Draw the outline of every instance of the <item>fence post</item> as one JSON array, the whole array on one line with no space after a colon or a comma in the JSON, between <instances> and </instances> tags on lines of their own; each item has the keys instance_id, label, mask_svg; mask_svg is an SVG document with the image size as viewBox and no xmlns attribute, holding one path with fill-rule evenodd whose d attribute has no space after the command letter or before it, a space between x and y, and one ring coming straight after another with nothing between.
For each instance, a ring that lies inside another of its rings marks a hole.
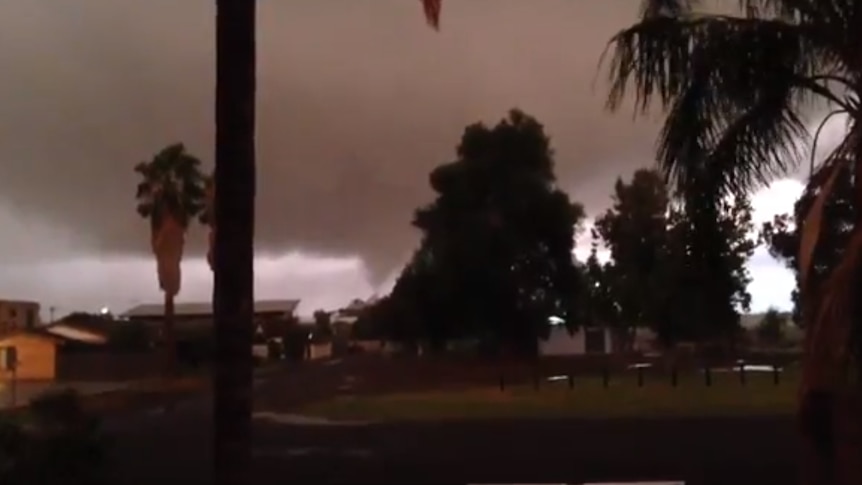
<instances>
[{"instance_id":1,"label":"fence post","mask_svg":"<svg viewBox=\"0 0 862 485\"><path fill-rule=\"evenodd\" d=\"M780 379L780 372L779 368L777 364L773 364L773 384L775 385L779 385Z\"/></svg>"},{"instance_id":2,"label":"fence post","mask_svg":"<svg viewBox=\"0 0 862 485\"><path fill-rule=\"evenodd\" d=\"M602 371L603 381L603 387L608 389L609 385L609 378L610 380L609 372L608 368L605 366Z\"/></svg>"},{"instance_id":3,"label":"fence post","mask_svg":"<svg viewBox=\"0 0 862 485\"><path fill-rule=\"evenodd\" d=\"M671 370L671 381L672 387L677 387L678 383L678 372L676 366L673 366Z\"/></svg>"},{"instance_id":4,"label":"fence post","mask_svg":"<svg viewBox=\"0 0 862 485\"><path fill-rule=\"evenodd\" d=\"M568 382L568 386L570 390L574 388L574 380L572 374L568 374L567 377Z\"/></svg>"},{"instance_id":5,"label":"fence post","mask_svg":"<svg viewBox=\"0 0 862 485\"><path fill-rule=\"evenodd\" d=\"M739 374L740 384L743 386L747 385L746 384L746 375L745 364L740 362L739 367Z\"/></svg>"},{"instance_id":6,"label":"fence post","mask_svg":"<svg viewBox=\"0 0 862 485\"><path fill-rule=\"evenodd\" d=\"M712 377L711 370L708 364L704 368L704 374L705 384L707 387L711 387L712 383Z\"/></svg>"},{"instance_id":7,"label":"fence post","mask_svg":"<svg viewBox=\"0 0 862 485\"><path fill-rule=\"evenodd\" d=\"M638 387L643 387L644 383L644 370L642 366L637 366L637 371Z\"/></svg>"}]
</instances>

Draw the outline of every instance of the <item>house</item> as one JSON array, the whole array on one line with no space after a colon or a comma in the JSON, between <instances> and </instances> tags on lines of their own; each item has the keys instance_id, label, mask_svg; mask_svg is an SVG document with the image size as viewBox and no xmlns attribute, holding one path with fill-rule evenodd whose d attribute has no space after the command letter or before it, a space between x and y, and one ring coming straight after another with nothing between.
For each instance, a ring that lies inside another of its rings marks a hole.
<instances>
[{"instance_id":1,"label":"house","mask_svg":"<svg viewBox=\"0 0 862 485\"><path fill-rule=\"evenodd\" d=\"M358 299L354 299L345 307L336 311L333 313L332 322L350 325L356 322L360 315L370 306L377 302L379 298L372 297L367 300Z\"/></svg>"},{"instance_id":2,"label":"house","mask_svg":"<svg viewBox=\"0 0 862 485\"><path fill-rule=\"evenodd\" d=\"M17 360L17 366L14 372L7 369L0 370L0 382L12 380L13 376L16 380L38 381L55 380L57 373L57 362L58 348L64 341L41 330L20 330L0 336L0 348L5 353L10 346L16 348Z\"/></svg>"},{"instance_id":3,"label":"house","mask_svg":"<svg viewBox=\"0 0 862 485\"><path fill-rule=\"evenodd\" d=\"M0 300L0 335L27 329L32 329L40 326L40 307L39 303L31 301L9 300Z\"/></svg>"},{"instance_id":4,"label":"house","mask_svg":"<svg viewBox=\"0 0 862 485\"><path fill-rule=\"evenodd\" d=\"M613 352L613 332L607 327L582 327L571 333L561 322L554 322L551 326L548 338L539 342L539 354L546 356L595 354L605 354Z\"/></svg>"},{"instance_id":5,"label":"house","mask_svg":"<svg viewBox=\"0 0 862 485\"><path fill-rule=\"evenodd\" d=\"M212 355L213 349L213 311L211 303L195 302L197 303L176 303L174 309L174 326L178 352L196 361ZM257 300L254 305L254 354L260 356L269 353L269 343L274 341L284 347L283 336L287 334L290 328L296 326L296 311L300 300ZM121 319L142 324L149 328L157 340L163 331L164 317L164 306L160 304L143 304L130 309L120 315ZM299 355L304 351L298 350ZM301 343L305 345L304 338Z\"/></svg>"},{"instance_id":6,"label":"house","mask_svg":"<svg viewBox=\"0 0 862 485\"><path fill-rule=\"evenodd\" d=\"M113 319L100 315L76 312L68 315L44 327L44 331L56 337L62 338L84 344L99 345L107 344L110 336L111 328L115 323Z\"/></svg>"},{"instance_id":7,"label":"house","mask_svg":"<svg viewBox=\"0 0 862 485\"><path fill-rule=\"evenodd\" d=\"M299 300L266 300L256 301L254 305L254 316L256 329L260 329L266 334L275 334L280 326L294 319ZM185 330L211 330L213 325L213 311L211 302L201 303L176 303L174 309L174 323L179 333ZM164 304L143 304L132 308L120 315L122 319L144 323L154 327L159 331L164 321Z\"/></svg>"}]
</instances>

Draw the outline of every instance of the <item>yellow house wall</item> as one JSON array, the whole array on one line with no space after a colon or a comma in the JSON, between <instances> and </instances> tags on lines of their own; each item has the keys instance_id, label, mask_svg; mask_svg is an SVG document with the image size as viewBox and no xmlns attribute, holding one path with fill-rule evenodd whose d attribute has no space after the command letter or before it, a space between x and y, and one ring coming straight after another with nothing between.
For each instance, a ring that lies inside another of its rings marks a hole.
<instances>
[{"instance_id":1,"label":"yellow house wall","mask_svg":"<svg viewBox=\"0 0 862 485\"><path fill-rule=\"evenodd\" d=\"M56 344L48 339L23 335L16 335L0 339L0 347L13 346L17 348L18 357L17 380L53 380L56 375ZM0 381L10 380L12 376L10 371L0 370Z\"/></svg>"}]
</instances>

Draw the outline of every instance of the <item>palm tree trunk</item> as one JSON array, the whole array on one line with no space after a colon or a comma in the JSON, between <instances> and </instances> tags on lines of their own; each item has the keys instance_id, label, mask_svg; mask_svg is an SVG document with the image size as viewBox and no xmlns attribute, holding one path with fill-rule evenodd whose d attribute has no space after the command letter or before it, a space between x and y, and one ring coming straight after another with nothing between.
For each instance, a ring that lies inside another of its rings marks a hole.
<instances>
[{"instance_id":1,"label":"palm tree trunk","mask_svg":"<svg viewBox=\"0 0 862 485\"><path fill-rule=\"evenodd\" d=\"M829 296L844 289L833 287L819 288L816 294L810 290L803 311L806 327L805 357L803 363L803 377L798 417L803 439L803 473L802 482L806 485L845 485L862 483L862 390L858 385L847 387L845 382L823 385L823 376L833 376L841 373L832 359L823 359L823 355L832 355L840 351L839 346L848 344L847 339L857 336L851 329L839 327L843 325L857 325L858 309L854 299L839 300L839 318L823 318L819 312ZM857 231L862 227L862 214L857 213L856 227L844 255L842 263L849 262L857 274L846 281L842 282L844 286L852 288L858 285L859 261L856 251L860 251ZM857 178L855 203L858 211L862 206L862 185ZM858 154L855 161L854 174L862 174L862 154ZM840 364L858 365L854 358ZM840 265L833 270L832 278L842 269Z\"/></svg>"},{"instance_id":2,"label":"palm tree trunk","mask_svg":"<svg viewBox=\"0 0 862 485\"><path fill-rule=\"evenodd\" d=\"M214 469L216 485L239 485L249 483L251 447L252 373L253 299L253 255L255 180L255 32L256 2L252 0L216 0L216 113L215 184L218 188L215 195L215 214L214 289L213 301L216 341Z\"/></svg>"},{"instance_id":3,"label":"palm tree trunk","mask_svg":"<svg viewBox=\"0 0 862 485\"><path fill-rule=\"evenodd\" d=\"M175 328L175 320L174 297L170 292L164 292L164 312L163 335L163 354L164 375L168 377L173 376L176 370L177 350Z\"/></svg>"}]
</instances>

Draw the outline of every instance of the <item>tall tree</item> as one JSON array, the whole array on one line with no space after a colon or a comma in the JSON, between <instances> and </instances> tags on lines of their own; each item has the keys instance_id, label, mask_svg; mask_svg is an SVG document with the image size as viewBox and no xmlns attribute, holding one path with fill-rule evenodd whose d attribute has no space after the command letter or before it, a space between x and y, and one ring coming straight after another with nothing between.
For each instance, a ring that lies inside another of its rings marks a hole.
<instances>
[{"instance_id":1,"label":"tall tree","mask_svg":"<svg viewBox=\"0 0 862 485\"><path fill-rule=\"evenodd\" d=\"M595 234L611 254L611 262L604 268L606 284L610 286L619 310L620 326L630 330L637 326L652 328L666 346L671 346L682 340L704 341L733 335L739 325L739 310L748 308L750 300L746 287L750 280L745 264L753 251L755 240L749 233L752 229L750 207L745 197L713 203L711 199L694 199L682 204L672 205L666 185L659 171L641 169L635 172L629 183L619 179L615 183L612 207L596 220Z\"/></svg>"},{"instance_id":2,"label":"tall tree","mask_svg":"<svg viewBox=\"0 0 862 485\"><path fill-rule=\"evenodd\" d=\"M830 273L842 259L851 236L856 215L851 174L849 164L841 169L841 176L836 179L830 195L824 204L820 240L814 252L808 278L810 287L816 290L821 288ZM761 229L761 238L772 256L782 261L797 274L797 285L791 295L794 305L792 318L795 324L801 327L804 323L801 312L799 279L799 262L800 246L805 215L809 212L825 182L826 171L818 170L813 174L800 197L794 205L792 213L778 215L771 221L764 223Z\"/></svg>"},{"instance_id":3,"label":"tall tree","mask_svg":"<svg viewBox=\"0 0 862 485\"><path fill-rule=\"evenodd\" d=\"M513 351L535 354L538 337L547 336L549 316L568 317L573 311L573 303L580 274L573 261L572 253L574 237L584 218L583 206L571 202L566 194L556 188L550 142L541 124L521 111L515 110L493 128L480 123L466 127L457 151L457 161L439 166L431 173L430 184L437 195L435 201L415 213L414 225L423 232L423 242L401 278L417 289L417 301L423 319L434 319L425 325L436 342L465 334L497 339ZM575 319L569 318L568 325L578 325Z\"/></svg>"},{"instance_id":4,"label":"tall tree","mask_svg":"<svg viewBox=\"0 0 862 485\"><path fill-rule=\"evenodd\" d=\"M643 0L640 21L615 35L610 42L615 50L611 66L610 109L619 109L627 91L634 90L637 110L644 113L656 101L668 115L659 141L658 157L661 168L678 190L693 198L705 174L719 194L708 192L713 198L730 193L742 193L797 164L801 154L800 143L808 138L803 112L813 100L849 117L847 135L824 163L830 172L817 200L805 218L799 258L803 311L807 329L802 384L802 417L808 429L822 429L839 391L854 385L847 380L849 368L862 366L853 340L861 338L862 309L855 304L860 289L859 268L862 263L862 219L857 218L844 256L819 288L809 286L808 276L821 228L823 201L839 175L838 168L852 163L854 174L862 173L862 111L859 101L862 96L862 65L858 62L862 39L855 33L862 14L862 3L852 0L739 0L739 13L718 15L696 10L703 3L686 0ZM808 432L813 473L805 479L817 484L832 480L826 474L836 471L831 437L820 439ZM854 178L854 200L862 200L862 178Z\"/></svg>"},{"instance_id":5,"label":"tall tree","mask_svg":"<svg viewBox=\"0 0 862 485\"><path fill-rule=\"evenodd\" d=\"M740 312L749 310L751 298L747 288L751 280L746 264L753 253L756 241L751 220L751 207L746 197L741 196L730 200L720 200L717 204L708 198L706 207L697 207L702 202L694 201L676 208L671 212L666 252L660 271L664 296L657 295L664 316L658 319L656 329L660 339L670 346L680 340L733 343L740 332Z\"/></svg>"},{"instance_id":6,"label":"tall tree","mask_svg":"<svg viewBox=\"0 0 862 485\"><path fill-rule=\"evenodd\" d=\"M597 231L593 230L593 241L590 254L583 266L584 276L584 294L582 314L582 319L585 325L609 327L615 331L615 339L623 341L625 349L632 343L631 336L631 328L622 317L622 311L620 303L619 283L621 275L613 261L601 262L598 256L598 245L599 239Z\"/></svg>"},{"instance_id":7,"label":"tall tree","mask_svg":"<svg viewBox=\"0 0 862 485\"><path fill-rule=\"evenodd\" d=\"M185 234L190 224L202 210L204 205L204 178L200 169L201 161L185 150L184 144L178 143L162 149L149 160L135 165L134 170L140 177L136 193L137 213L149 221L151 232L151 248L156 258L159 287L164 294L164 308L163 345L165 372L170 374L174 370L176 358L176 342L174 328L174 299L181 287L181 263L185 240Z\"/></svg>"},{"instance_id":8,"label":"tall tree","mask_svg":"<svg viewBox=\"0 0 862 485\"><path fill-rule=\"evenodd\" d=\"M774 308L769 308L759 323L756 329L758 340L762 343L773 345L778 344L784 336L785 318Z\"/></svg>"},{"instance_id":9,"label":"tall tree","mask_svg":"<svg viewBox=\"0 0 862 485\"><path fill-rule=\"evenodd\" d=\"M661 281L663 260L667 248L668 228L669 198L664 180L657 171L642 169L635 172L630 182L626 183L619 177L615 183L612 198L612 207L596 219L594 231L604 246L608 248L613 262L607 269L609 276L612 271L618 277L613 280L613 290L619 309L620 322L630 329L638 326L655 327L658 317L656 305L662 300L658 297L664 292L665 282Z\"/></svg>"},{"instance_id":10,"label":"tall tree","mask_svg":"<svg viewBox=\"0 0 862 485\"><path fill-rule=\"evenodd\" d=\"M219 485L240 485L249 483L251 445L253 304L254 210L256 183L255 170L256 0L216 0L215 174L214 221L218 230L214 235L213 259L214 279L213 300L215 333L216 339L214 473L215 483Z\"/></svg>"},{"instance_id":11,"label":"tall tree","mask_svg":"<svg viewBox=\"0 0 862 485\"><path fill-rule=\"evenodd\" d=\"M216 483L220 485L236 485L248 482L250 451L252 361L251 350L253 331L253 261L255 173L256 0L216 0L216 135L215 139L216 165L214 184L219 187L220 194L215 194L215 224L222 230L214 232L212 265L215 275L213 299L216 340L217 368L215 382L215 421L214 460ZM439 22L441 0L422 0L429 23L436 28Z\"/></svg>"}]
</instances>

